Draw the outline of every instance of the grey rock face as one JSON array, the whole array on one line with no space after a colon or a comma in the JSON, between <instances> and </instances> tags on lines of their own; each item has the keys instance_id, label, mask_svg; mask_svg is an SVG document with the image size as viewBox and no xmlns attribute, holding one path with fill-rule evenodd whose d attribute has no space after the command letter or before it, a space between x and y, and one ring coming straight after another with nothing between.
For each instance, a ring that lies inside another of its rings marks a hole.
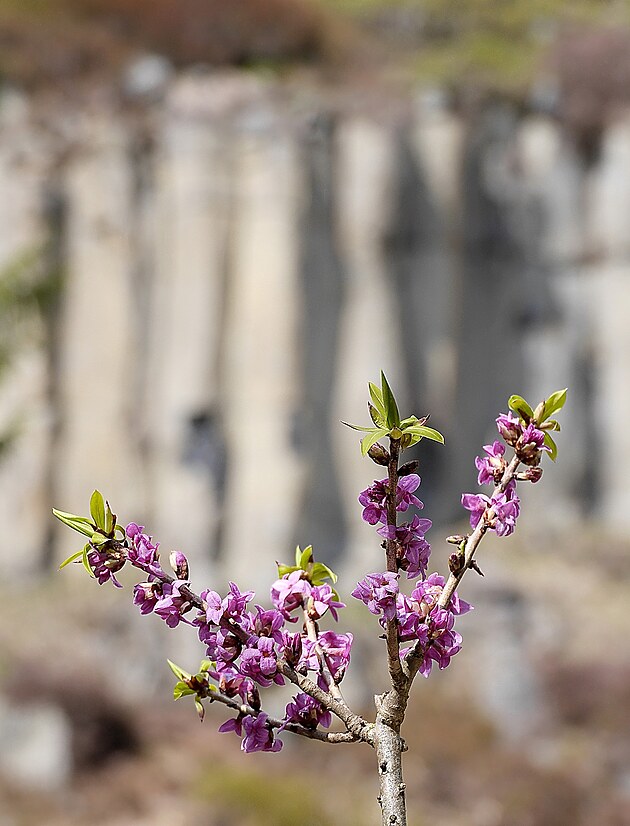
<instances>
[{"instance_id":1,"label":"grey rock face","mask_svg":"<svg viewBox=\"0 0 630 826\"><path fill-rule=\"evenodd\" d=\"M561 464L549 471L560 494L554 508L537 508L536 518L561 519L587 511L626 524L628 432L613 412L627 382L625 308L627 240L623 235L630 133L623 118L606 132L599 164L587 171L555 124L540 115L521 117L507 107L490 106L468 125L449 112L442 97L409 108L406 121L311 106L270 83L232 73L175 77L143 133L120 111L66 115L62 137L72 133L72 149L57 167L24 99L6 104L0 144L0 173L6 193L0 225L0 258L6 264L45 233L47 194L53 186L63 199L56 257L65 274L59 297L59 323L37 340L5 379L0 415L10 403L24 412L24 432L0 467L0 513L27 513L4 556L25 560L25 576L46 558L48 505L81 512L94 485L104 489L124 519L142 519L165 546L186 549L199 578L231 576L261 587L270 580L274 561L291 556L293 543L315 543L318 554L358 572L378 563L379 550L361 519L355 495L382 472L359 458L356 435L341 427L339 419L366 423L365 384L384 368L402 401L447 434L447 447L424 446L421 452L427 514L439 522L461 517L459 492L474 489L473 458L480 444L493 438L493 419L513 390L540 396L565 383L571 386ZM51 551L56 562L68 550L66 534ZM593 473L595 442L602 465L599 482Z\"/></svg>"}]
</instances>

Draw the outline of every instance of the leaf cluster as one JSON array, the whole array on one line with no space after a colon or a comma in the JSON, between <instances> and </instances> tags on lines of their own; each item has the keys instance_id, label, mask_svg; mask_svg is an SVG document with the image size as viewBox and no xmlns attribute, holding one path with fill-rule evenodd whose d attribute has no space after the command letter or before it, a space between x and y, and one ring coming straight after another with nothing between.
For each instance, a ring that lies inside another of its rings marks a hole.
<instances>
[{"instance_id":1,"label":"leaf cluster","mask_svg":"<svg viewBox=\"0 0 630 826\"><path fill-rule=\"evenodd\" d=\"M361 440L361 452L364 457L373 445L380 439L386 437L400 442L401 449L409 448L425 438L444 444L444 436L436 430L425 425L427 417L419 419L414 415L401 420L396 400L384 374L381 370L381 384L380 388L371 381L368 386L371 400L368 404L368 410L374 426L369 428L342 422L347 426L355 430L367 433Z\"/></svg>"},{"instance_id":2,"label":"leaf cluster","mask_svg":"<svg viewBox=\"0 0 630 826\"><path fill-rule=\"evenodd\" d=\"M113 513L109 504L98 490L94 490L90 500L90 518L80 516L53 508L53 515L64 524L82 535L89 537L89 540L81 550L72 554L61 563L60 569L80 559L91 577L95 576L88 562L88 553L92 550L103 546L107 543L115 540L117 535L125 539L125 529L117 523L117 517Z\"/></svg>"},{"instance_id":3,"label":"leaf cluster","mask_svg":"<svg viewBox=\"0 0 630 826\"><path fill-rule=\"evenodd\" d=\"M549 448L550 457L554 462L557 457L557 446L549 431L561 431L561 426L557 420L550 417L561 410L566 401L567 393L567 387L562 390L556 391L538 405L535 410L531 406L522 396L512 395L508 401L508 406L527 426L531 423L544 432L544 445Z\"/></svg>"},{"instance_id":4,"label":"leaf cluster","mask_svg":"<svg viewBox=\"0 0 630 826\"><path fill-rule=\"evenodd\" d=\"M218 691L217 687L210 682L208 672L214 665L210 660L202 660L199 671L194 675L187 672L170 660L167 660L169 666L179 681L175 684L173 692L174 700L178 700L185 696L195 695L195 706L200 719L203 720L205 713L201 700L203 698L208 697L209 693Z\"/></svg>"},{"instance_id":5,"label":"leaf cluster","mask_svg":"<svg viewBox=\"0 0 630 826\"><path fill-rule=\"evenodd\" d=\"M304 579L308 580L313 586L323 585L326 580L330 580L334 586L339 576L326 565L320 562L315 562L314 558L312 545L307 546L303 551L298 544L295 553L295 565L277 564L279 578L296 571L302 571L304 574ZM337 595L333 588L333 592Z\"/></svg>"}]
</instances>

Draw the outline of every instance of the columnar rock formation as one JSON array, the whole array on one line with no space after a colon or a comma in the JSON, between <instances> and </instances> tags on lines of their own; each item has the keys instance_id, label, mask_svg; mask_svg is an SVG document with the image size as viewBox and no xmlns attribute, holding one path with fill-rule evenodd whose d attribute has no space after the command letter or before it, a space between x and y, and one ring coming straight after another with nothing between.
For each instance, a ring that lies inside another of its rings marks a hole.
<instances>
[{"instance_id":1,"label":"columnar rock formation","mask_svg":"<svg viewBox=\"0 0 630 826\"><path fill-rule=\"evenodd\" d=\"M18 434L0 462L0 519L13 527L2 554L27 574L67 551L68 535L58 544L47 523L50 503L81 513L94 485L106 492L123 517L144 520L166 545L185 548L198 572L257 586L269 580L275 559L287 558L295 542L314 543L321 557L362 571L378 551L360 525L355 496L379 471L359 459L356 434L342 428L338 419L363 422L365 385L384 367L408 408L431 419L447 436L446 448L428 444L422 453L426 515L442 522L461 517L457 494L476 485L472 459L478 445L492 437L492 420L512 389L537 397L568 383L571 389L559 467L548 470L554 506L537 510L537 518L596 515L627 525L629 434L623 414L628 383L626 293L630 287L625 219L630 209L630 127L626 117L610 124L594 167L586 168L555 121L534 113L518 116L507 106L486 107L471 123L454 116L437 99L410 101L404 117L304 103L294 93L246 77L189 75L173 80L165 98L141 120L115 107L77 116L63 135L37 125L33 103L6 97L0 109L0 174L3 192L0 259L6 269L48 237L62 280L56 308L25 331L23 346L2 382L2 425L20 417Z\"/></svg>"}]
</instances>

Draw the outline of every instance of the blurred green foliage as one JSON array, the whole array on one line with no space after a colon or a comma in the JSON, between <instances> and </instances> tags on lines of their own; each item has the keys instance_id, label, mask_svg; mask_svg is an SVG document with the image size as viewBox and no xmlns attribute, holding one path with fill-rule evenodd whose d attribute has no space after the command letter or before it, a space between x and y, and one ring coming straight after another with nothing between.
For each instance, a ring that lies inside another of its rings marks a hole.
<instances>
[{"instance_id":1,"label":"blurred green foliage","mask_svg":"<svg viewBox=\"0 0 630 826\"><path fill-rule=\"evenodd\" d=\"M197 782L196 795L212 804L214 812L225 811L226 821L257 826L332 826L336 822L322 805L323 796L317 792L316 785L293 774L289 780L279 773L270 771L264 774L242 767L237 770L214 763L207 767L203 777ZM359 821L344 821L350 826L359 826Z\"/></svg>"},{"instance_id":2,"label":"blurred green foliage","mask_svg":"<svg viewBox=\"0 0 630 826\"><path fill-rule=\"evenodd\" d=\"M560 32L570 27L628 27L630 23L630 2L625 0L472 0L337 0L318 0L323 6L346 15L388 38L392 46L404 45L398 55L408 63L414 76L421 80L450 84L473 83L507 89L527 83L550 45Z\"/></svg>"}]
</instances>

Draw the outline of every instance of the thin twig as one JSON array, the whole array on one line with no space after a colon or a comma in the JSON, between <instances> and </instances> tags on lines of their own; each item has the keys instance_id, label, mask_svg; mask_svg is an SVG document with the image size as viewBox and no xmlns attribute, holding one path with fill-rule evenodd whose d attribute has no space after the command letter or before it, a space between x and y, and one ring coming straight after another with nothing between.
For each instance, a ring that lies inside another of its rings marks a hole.
<instances>
[{"instance_id":1,"label":"thin twig","mask_svg":"<svg viewBox=\"0 0 630 826\"><path fill-rule=\"evenodd\" d=\"M357 742L359 738L350 732L326 732L321 729L312 729L304 727L296 723L288 723L268 715L267 722L271 728L281 728L288 730L297 735L329 743L346 743ZM263 709L256 709L248 704L242 703L219 692L213 691L206 696L208 700L222 703L243 715L250 715L256 717L263 713Z\"/></svg>"}]
</instances>

